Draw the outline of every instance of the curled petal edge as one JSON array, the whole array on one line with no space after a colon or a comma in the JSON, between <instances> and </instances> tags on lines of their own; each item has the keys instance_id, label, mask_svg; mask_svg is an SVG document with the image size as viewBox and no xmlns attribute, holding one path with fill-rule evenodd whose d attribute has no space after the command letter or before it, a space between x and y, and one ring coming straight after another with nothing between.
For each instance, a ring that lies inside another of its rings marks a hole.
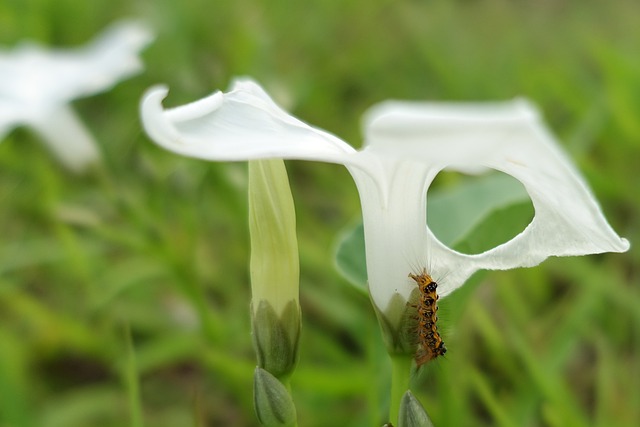
<instances>
[{"instance_id":1,"label":"curled petal edge","mask_svg":"<svg viewBox=\"0 0 640 427\"><path fill-rule=\"evenodd\" d=\"M215 161L237 161L267 158L314 160L345 164L352 162L356 152L351 146L327 132L312 127L281 110L265 93L257 90L258 86L249 81L240 81L235 83L233 90L227 93L218 92L199 100L179 107L164 109L162 102L169 92L167 86L157 86L148 90L142 99L140 108L143 126L148 135L163 148L186 156Z\"/></svg>"}]
</instances>

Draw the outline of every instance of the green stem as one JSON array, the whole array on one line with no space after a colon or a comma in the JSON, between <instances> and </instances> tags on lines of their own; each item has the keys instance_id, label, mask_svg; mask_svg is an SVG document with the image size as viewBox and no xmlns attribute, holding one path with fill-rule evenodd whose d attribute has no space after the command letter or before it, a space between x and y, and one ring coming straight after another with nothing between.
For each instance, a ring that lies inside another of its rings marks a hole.
<instances>
[{"instance_id":1,"label":"green stem","mask_svg":"<svg viewBox=\"0 0 640 427\"><path fill-rule=\"evenodd\" d=\"M413 359L409 356L402 354L400 355L391 356L392 368L391 400L390 404L389 421L394 424L397 423L399 414L400 404L404 394L409 388L411 363Z\"/></svg>"}]
</instances>

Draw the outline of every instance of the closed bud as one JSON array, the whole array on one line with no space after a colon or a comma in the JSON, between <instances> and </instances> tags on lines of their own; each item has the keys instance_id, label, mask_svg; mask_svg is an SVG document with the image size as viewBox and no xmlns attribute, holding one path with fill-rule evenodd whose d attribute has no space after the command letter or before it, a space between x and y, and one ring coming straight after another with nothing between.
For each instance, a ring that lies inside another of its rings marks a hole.
<instances>
[{"instance_id":1,"label":"closed bud","mask_svg":"<svg viewBox=\"0 0 640 427\"><path fill-rule=\"evenodd\" d=\"M300 326L299 285L299 264L294 205L284 163L281 159L249 161L249 211L251 246L251 260L250 264L252 293L252 302L251 307L253 340L258 359L258 365L280 379L291 374L296 365Z\"/></svg>"},{"instance_id":2,"label":"closed bud","mask_svg":"<svg viewBox=\"0 0 640 427\"><path fill-rule=\"evenodd\" d=\"M415 398L411 392L408 389L401 400L400 407L398 425L400 427L434 427L434 426L420 402Z\"/></svg>"},{"instance_id":3,"label":"closed bud","mask_svg":"<svg viewBox=\"0 0 640 427\"><path fill-rule=\"evenodd\" d=\"M254 404L257 417L261 424L268 427L281 427L296 426L296 410L292 399L286 387L276 378L264 369L257 367L254 374Z\"/></svg>"}]
</instances>

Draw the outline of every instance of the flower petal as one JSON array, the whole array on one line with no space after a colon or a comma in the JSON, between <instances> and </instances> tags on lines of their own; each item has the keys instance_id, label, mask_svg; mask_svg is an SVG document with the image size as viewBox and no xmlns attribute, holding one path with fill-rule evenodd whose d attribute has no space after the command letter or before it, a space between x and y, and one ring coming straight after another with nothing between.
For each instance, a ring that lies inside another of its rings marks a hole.
<instances>
[{"instance_id":1,"label":"flower petal","mask_svg":"<svg viewBox=\"0 0 640 427\"><path fill-rule=\"evenodd\" d=\"M380 310L385 311L395 294L400 294L406 301L415 287L408 277L408 273L420 273L422 268L432 266L425 264L429 258L428 247L429 236L425 221L426 215L426 185L433 179L434 171L430 171L421 164L410 159L395 161L391 159L379 159L380 168L374 177L369 172L354 168L350 169L358 188L362 207L368 284L372 300ZM401 320L395 319L389 319L394 325Z\"/></svg>"},{"instance_id":2,"label":"flower petal","mask_svg":"<svg viewBox=\"0 0 640 427\"><path fill-rule=\"evenodd\" d=\"M70 96L77 97L89 95L109 89L121 80L138 73L143 70L143 64L139 56L140 52L154 39L154 35L146 25L135 21L121 21L111 26L97 39L81 50L76 58L77 64L85 66L85 72L75 71L79 81L76 87L68 92Z\"/></svg>"},{"instance_id":3,"label":"flower petal","mask_svg":"<svg viewBox=\"0 0 640 427\"><path fill-rule=\"evenodd\" d=\"M147 133L156 143L169 150L187 156L211 160L245 160L263 158L290 158L345 163L349 155L356 153L352 147L329 133L312 127L290 115L276 105L256 82L248 80L238 80L228 93L217 92L196 102L165 111L161 103L169 91L163 87L151 88L144 96L141 103L142 122Z\"/></svg>"},{"instance_id":4,"label":"flower petal","mask_svg":"<svg viewBox=\"0 0 640 427\"><path fill-rule=\"evenodd\" d=\"M440 243L429 230L428 251L429 262L446 277L439 289L444 296L457 288L477 269L503 269L536 265L549 256L580 255L605 252L623 252L629 248L629 242L619 237L608 224L599 206L584 181L541 122L535 109L523 99L510 102L490 104L447 104L388 103L379 105L369 112L366 119L367 151L384 158L397 157L409 158L422 163L424 168L436 173L446 167L464 172L487 168L495 169L509 174L523 183L535 207L535 217L526 229L511 240L493 249L477 255L465 255L454 251Z\"/></svg>"},{"instance_id":5,"label":"flower petal","mask_svg":"<svg viewBox=\"0 0 640 427\"><path fill-rule=\"evenodd\" d=\"M56 110L36 121L32 123L33 127L42 137L48 147L64 166L73 172L80 173L93 163L98 161L100 156L96 142L72 109L67 106L61 106Z\"/></svg>"},{"instance_id":6,"label":"flower petal","mask_svg":"<svg viewBox=\"0 0 640 427\"><path fill-rule=\"evenodd\" d=\"M0 97L6 102L11 102L14 109L20 109L25 121L38 116L52 106L67 102L75 98L88 95L108 89L120 80L141 70L142 65L138 56L139 51L151 41L152 37L148 29L140 24L133 22L121 22L111 27L100 37L83 48L72 50L49 50L34 44L24 44L10 52L0 52Z\"/></svg>"}]
</instances>

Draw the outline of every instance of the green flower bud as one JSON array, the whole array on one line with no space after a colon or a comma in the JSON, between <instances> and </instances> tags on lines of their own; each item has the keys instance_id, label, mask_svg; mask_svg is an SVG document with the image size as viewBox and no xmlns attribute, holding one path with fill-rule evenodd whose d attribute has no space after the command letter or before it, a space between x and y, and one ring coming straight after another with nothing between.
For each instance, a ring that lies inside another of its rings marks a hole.
<instances>
[{"instance_id":1,"label":"green flower bud","mask_svg":"<svg viewBox=\"0 0 640 427\"><path fill-rule=\"evenodd\" d=\"M268 427L277 427L296 426L296 410L292 399L286 387L276 378L264 369L257 367L254 374L254 404L257 417L261 424Z\"/></svg>"},{"instance_id":2,"label":"green flower bud","mask_svg":"<svg viewBox=\"0 0 640 427\"><path fill-rule=\"evenodd\" d=\"M402 399L400 406L398 425L400 427L434 427L434 426L420 402L414 397L411 391L407 390Z\"/></svg>"},{"instance_id":3,"label":"green flower bud","mask_svg":"<svg viewBox=\"0 0 640 427\"><path fill-rule=\"evenodd\" d=\"M299 285L299 265L294 206L284 163L281 159L249 161L249 209L251 248L252 322L253 338L260 366L279 378L290 374L295 368L300 328Z\"/></svg>"}]
</instances>

